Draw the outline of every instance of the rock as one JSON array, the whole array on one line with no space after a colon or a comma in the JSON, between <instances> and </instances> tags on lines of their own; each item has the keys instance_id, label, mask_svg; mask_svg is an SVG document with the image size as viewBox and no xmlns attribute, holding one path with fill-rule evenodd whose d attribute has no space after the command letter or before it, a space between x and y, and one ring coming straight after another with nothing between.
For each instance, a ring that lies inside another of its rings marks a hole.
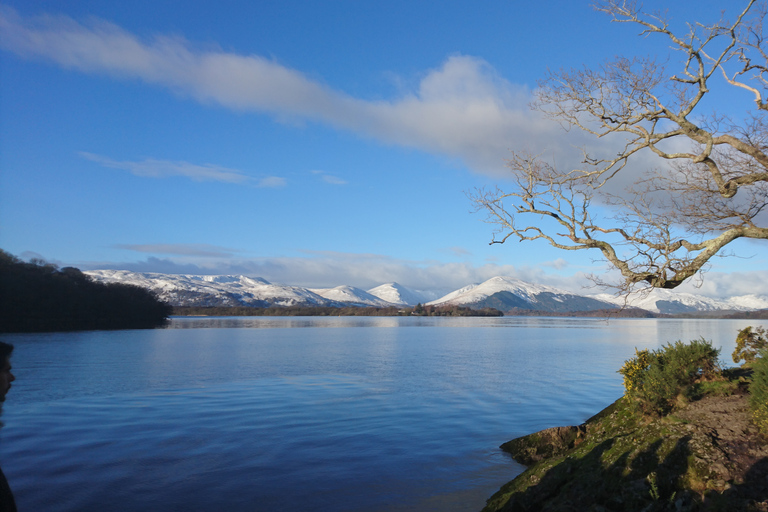
<instances>
[{"instance_id":1,"label":"rock","mask_svg":"<svg viewBox=\"0 0 768 512\"><path fill-rule=\"evenodd\" d=\"M552 427L539 432L515 439L501 445L502 449L512 455L514 459L522 464L530 465L536 462L556 456L576 446L586 430L583 424L582 426Z\"/></svg>"}]
</instances>

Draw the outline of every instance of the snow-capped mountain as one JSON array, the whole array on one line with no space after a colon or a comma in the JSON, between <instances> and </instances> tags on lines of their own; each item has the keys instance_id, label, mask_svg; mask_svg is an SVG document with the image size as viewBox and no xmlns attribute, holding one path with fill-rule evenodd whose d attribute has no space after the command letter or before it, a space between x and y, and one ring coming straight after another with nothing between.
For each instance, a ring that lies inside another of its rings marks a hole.
<instances>
[{"instance_id":1,"label":"snow-capped mountain","mask_svg":"<svg viewBox=\"0 0 768 512\"><path fill-rule=\"evenodd\" d=\"M182 275L153 273L140 273L118 270L95 270L83 272L95 280L108 283L113 282L136 285L154 291L160 299L177 306L249 306L264 307L272 305L282 306L303 305L321 306L337 304L305 288L272 284L263 279L243 276Z\"/></svg>"},{"instance_id":2,"label":"snow-capped mountain","mask_svg":"<svg viewBox=\"0 0 768 512\"><path fill-rule=\"evenodd\" d=\"M410 289L397 283L387 283L368 290L368 293L390 303L402 306L413 306L420 303L425 303L436 298L438 295Z\"/></svg>"},{"instance_id":3,"label":"snow-capped mountain","mask_svg":"<svg viewBox=\"0 0 768 512\"><path fill-rule=\"evenodd\" d=\"M310 289L310 291L331 301L342 302L352 305L384 307L391 306L395 306L396 304L389 302L361 289L349 286L337 286L339 287L324 289Z\"/></svg>"},{"instance_id":4,"label":"snow-capped mountain","mask_svg":"<svg viewBox=\"0 0 768 512\"><path fill-rule=\"evenodd\" d=\"M502 311L525 310L560 312L594 311L624 306L624 299L607 294L584 296L553 287L530 283L504 276L495 277L480 284L473 284L450 293L436 300L425 293L410 289L396 283L383 284L367 291L349 286L321 289L309 289L297 286L273 284L261 278L238 275L183 275L152 273L141 273L119 270L95 270L83 272L97 281L131 284L152 290L164 301L177 306L249 306L256 307L305 305L310 306L375 306L379 307L398 306L412 306L418 303L433 305L459 305L474 308L492 307ZM748 295L722 300L656 288L651 293L631 297L628 305L657 313L671 314L714 311L747 311L768 308L768 295Z\"/></svg>"},{"instance_id":5,"label":"snow-capped mountain","mask_svg":"<svg viewBox=\"0 0 768 512\"><path fill-rule=\"evenodd\" d=\"M735 310L751 310L768 309L768 295L763 295L749 294L747 295L731 297L727 301Z\"/></svg>"},{"instance_id":6,"label":"snow-capped mountain","mask_svg":"<svg viewBox=\"0 0 768 512\"><path fill-rule=\"evenodd\" d=\"M643 293L630 297L627 304L632 307L644 309L655 313L670 314L727 310L740 311L747 311L768 308L768 296L748 295L722 300L664 289L654 289L647 293ZM625 298L603 293L594 295L594 298L619 305L624 305Z\"/></svg>"},{"instance_id":7,"label":"snow-capped mountain","mask_svg":"<svg viewBox=\"0 0 768 512\"><path fill-rule=\"evenodd\" d=\"M497 276L480 284L466 286L428 304L433 305L461 305L475 307L491 307L505 311L516 309L538 310L555 312L588 311L617 308L614 304L598 299L577 295L567 291L548 286L529 283L509 277Z\"/></svg>"}]
</instances>

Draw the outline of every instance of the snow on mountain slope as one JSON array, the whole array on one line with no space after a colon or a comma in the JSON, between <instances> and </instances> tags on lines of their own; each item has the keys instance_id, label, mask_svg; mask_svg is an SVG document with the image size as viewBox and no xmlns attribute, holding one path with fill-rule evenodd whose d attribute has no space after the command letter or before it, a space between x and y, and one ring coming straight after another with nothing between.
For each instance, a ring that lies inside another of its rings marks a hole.
<instances>
[{"instance_id":1,"label":"snow on mountain slope","mask_svg":"<svg viewBox=\"0 0 768 512\"><path fill-rule=\"evenodd\" d=\"M525 282L514 278L502 276L498 276L476 285L470 285L455 291L441 298L429 303L430 305L449 304L454 304L458 305L478 302L491 296L499 292L509 292L527 301L532 302L536 300L536 296L546 292L557 296L574 295L569 292L552 287Z\"/></svg>"},{"instance_id":2,"label":"snow on mountain slope","mask_svg":"<svg viewBox=\"0 0 768 512\"><path fill-rule=\"evenodd\" d=\"M358 305L385 307L396 305L371 294L361 289L349 286L338 286L338 287L326 289L308 289L312 292L320 296L333 301L342 302Z\"/></svg>"},{"instance_id":3,"label":"snow on mountain slope","mask_svg":"<svg viewBox=\"0 0 768 512\"><path fill-rule=\"evenodd\" d=\"M726 302L731 305L734 309L755 310L764 309L768 309L768 295L760 295L750 294L748 295L738 296L729 298Z\"/></svg>"},{"instance_id":4,"label":"snow on mountain slope","mask_svg":"<svg viewBox=\"0 0 768 512\"><path fill-rule=\"evenodd\" d=\"M140 286L156 292L161 299L175 305L255 305L264 306L273 304L283 306L305 304L326 305L328 301L304 288L292 286L274 285L263 279L240 276L185 275L151 273L140 273L117 270L97 270L83 272L100 282L116 282Z\"/></svg>"},{"instance_id":5,"label":"snow on mountain slope","mask_svg":"<svg viewBox=\"0 0 768 512\"><path fill-rule=\"evenodd\" d=\"M754 295L736 297L726 300L721 300L665 289L653 289L648 293L639 294L629 298L628 302L629 306L641 308L652 312L666 314L674 314L701 311L733 310L740 311L768 308L768 299ZM592 297L619 305L624 305L625 297L616 297L610 294L603 293L591 296Z\"/></svg>"},{"instance_id":6,"label":"snow on mountain slope","mask_svg":"<svg viewBox=\"0 0 768 512\"><path fill-rule=\"evenodd\" d=\"M387 283L368 290L368 293L390 303L402 306L413 306L417 304L427 302L436 298L433 294L429 294L407 288L397 283Z\"/></svg>"}]
</instances>

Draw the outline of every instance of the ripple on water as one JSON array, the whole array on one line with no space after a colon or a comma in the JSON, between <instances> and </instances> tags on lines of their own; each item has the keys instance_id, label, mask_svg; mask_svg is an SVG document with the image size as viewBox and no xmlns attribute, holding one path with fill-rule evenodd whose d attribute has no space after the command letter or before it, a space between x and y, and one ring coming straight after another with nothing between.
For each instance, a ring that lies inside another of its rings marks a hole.
<instances>
[{"instance_id":1,"label":"ripple on water","mask_svg":"<svg viewBox=\"0 0 768 512\"><path fill-rule=\"evenodd\" d=\"M207 510L443 511L480 509L491 494L522 469L496 448L510 438L550 426L582 422L621 394L621 382L616 370L637 346L657 346L679 336L731 339L741 323L604 322L568 319L445 319L332 320L301 320L296 329L276 321L241 328L190 328L92 333L59 333L10 337L17 348L13 359L18 379L4 410L0 456L22 510L68 511Z\"/></svg>"}]
</instances>

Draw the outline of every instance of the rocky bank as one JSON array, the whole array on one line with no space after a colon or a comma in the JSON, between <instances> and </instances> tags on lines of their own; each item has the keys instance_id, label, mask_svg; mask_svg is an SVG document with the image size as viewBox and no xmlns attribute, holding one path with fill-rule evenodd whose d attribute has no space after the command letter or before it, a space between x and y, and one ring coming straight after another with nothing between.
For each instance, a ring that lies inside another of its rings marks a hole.
<instances>
[{"instance_id":1,"label":"rocky bank","mask_svg":"<svg viewBox=\"0 0 768 512\"><path fill-rule=\"evenodd\" d=\"M590 511L598 512L651 511L768 511L768 439L760 435L749 420L748 397L743 387L726 396L708 396L681 406L673 413L662 418L648 418L637 414L623 397L580 426L552 428L510 441L501 446L517 461L528 466L527 470L505 485L488 500L483 512L508 511Z\"/></svg>"}]
</instances>

